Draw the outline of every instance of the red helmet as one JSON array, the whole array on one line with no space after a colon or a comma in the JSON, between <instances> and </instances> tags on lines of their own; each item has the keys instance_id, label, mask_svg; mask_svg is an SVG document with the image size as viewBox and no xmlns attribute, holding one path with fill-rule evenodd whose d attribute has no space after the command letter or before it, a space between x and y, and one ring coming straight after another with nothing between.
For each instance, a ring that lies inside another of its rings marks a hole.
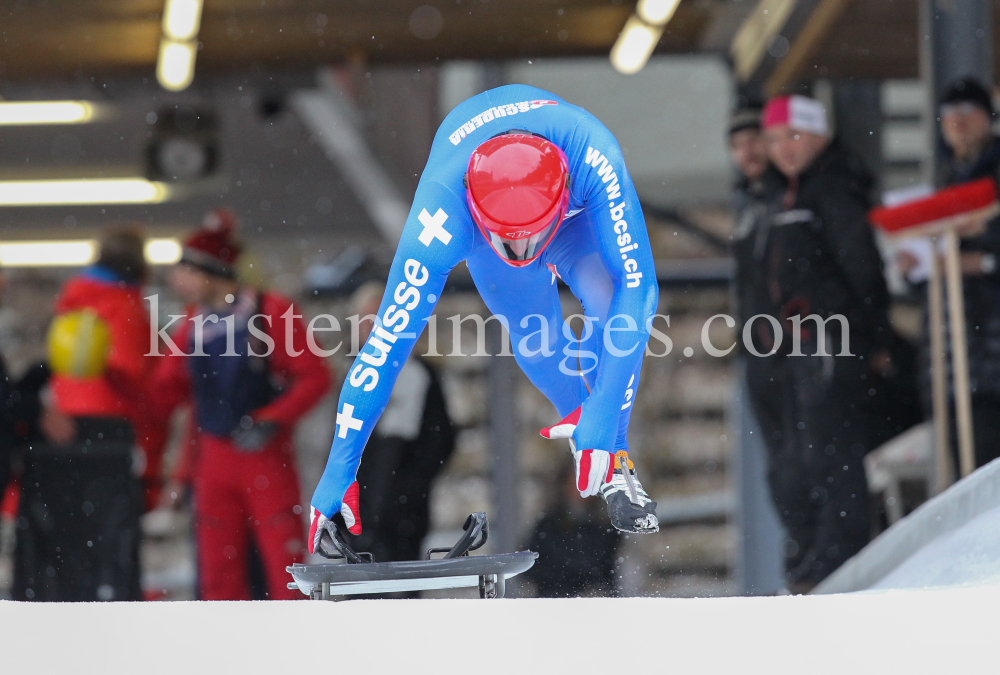
<instances>
[{"instance_id":1,"label":"red helmet","mask_svg":"<svg viewBox=\"0 0 1000 675\"><path fill-rule=\"evenodd\" d=\"M471 155L465 181L469 208L478 227L500 257L512 266L524 266L536 259L553 238L568 209L569 197L568 162L562 150L544 138L524 132L512 132L489 139L480 145Z\"/></svg>"}]
</instances>

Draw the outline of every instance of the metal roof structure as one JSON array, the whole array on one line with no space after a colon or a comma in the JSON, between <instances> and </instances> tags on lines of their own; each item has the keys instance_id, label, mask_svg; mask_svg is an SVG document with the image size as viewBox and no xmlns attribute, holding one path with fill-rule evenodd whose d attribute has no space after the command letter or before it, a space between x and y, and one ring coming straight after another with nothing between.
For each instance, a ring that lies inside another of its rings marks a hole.
<instances>
[{"instance_id":1,"label":"metal roof structure","mask_svg":"<svg viewBox=\"0 0 1000 675\"><path fill-rule=\"evenodd\" d=\"M197 55L199 72L312 68L321 64L570 56L607 54L636 6L627 0L275 0L205 0ZM909 0L683 0L656 48L659 53L729 52L736 34L744 32L742 47L732 49L736 68L748 79L779 86L799 78L826 77L884 78L917 76L918 1ZM163 0L4 0L0 5L0 79L89 77L97 74L151 72L156 64Z\"/></svg>"}]
</instances>

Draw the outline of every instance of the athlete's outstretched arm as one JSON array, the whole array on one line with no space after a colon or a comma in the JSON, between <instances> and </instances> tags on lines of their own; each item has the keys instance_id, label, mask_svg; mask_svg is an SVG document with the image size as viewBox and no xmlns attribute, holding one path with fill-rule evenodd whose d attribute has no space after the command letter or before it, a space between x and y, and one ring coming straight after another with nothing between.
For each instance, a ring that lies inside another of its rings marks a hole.
<instances>
[{"instance_id":1,"label":"athlete's outstretched arm","mask_svg":"<svg viewBox=\"0 0 1000 675\"><path fill-rule=\"evenodd\" d=\"M328 518L341 511L345 494L354 482L365 444L389 400L396 378L435 307L450 271L458 262L466 258L471 245L471 229L465 222L468 216L466 207L459 197L439 183L428 177L433 161L433 155L418 189L396 252L373 331L348 372L338 401L336 430L326 468L312 499L312 507Z\"/></svg>"},{"instance_id":2,"label":"athlete's outstretched arm","mask_svg":"<svg viewBox=\"0 0 1000 675\"><path fill-rule=\"evenodd\" d=\"M574 197L583 205L596 239L601 260L610 276L614 287L608 315L600 318L603 325L603 352L592 394L583 404L579 423L575 432L577 447L613 450L619 430L619 420L631 407L638 378L638 373L649 335L649 321L656 311L658 292L654 262L642 212L619 146L612 134L596 118L589 117L576 126L568 154L571 167Z\"/></svg>"}]
</instances>

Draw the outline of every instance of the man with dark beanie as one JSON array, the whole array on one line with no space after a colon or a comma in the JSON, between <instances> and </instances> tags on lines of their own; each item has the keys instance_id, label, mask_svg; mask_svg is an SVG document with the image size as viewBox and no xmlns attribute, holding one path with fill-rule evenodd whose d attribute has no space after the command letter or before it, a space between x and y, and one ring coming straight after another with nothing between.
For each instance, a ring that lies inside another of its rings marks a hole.
<instances>
[{"instance_id":1,"label":"man with dark beanie","mask_svg":"<svg viewBox=\"0 0 1000 675\"><path fill-rule=\"evenodd\" d=\"M976 468L1000 456L1000 270L997 263L1000 255L1000 216L960 234L960 257L963 280ZM951 84L941 96L939 112L941 137L945 148L945 159L941 166L937 181L939 188L988 177L1000 182L1000 138L993 133L992 126L996 118L990 94L984 86L973 78L962 78ZM929 392L930 351L929 342L925 339L921 352L921 372ZM904 275L917 264L915 258L904 253L898 257L897 264ZM954 418L949 426L952 432L952 449L957 447Z\"/></svg>"},{"instance_id":2,"label":"man with dark beanie","mask_svg":"<svg viewBox=\"0 0 1000 675\"><path fill-rule=\"evenodd\" d=\"M243 285L237 280L235 266L242 247L235 236L236 217L225 209L207 213L203 226L185 240L181 261L170 274L170 286L190 306L167 345L167 355L158 358L152 380L158 410L163 417L187 399L193 404L189 435L174 478L164 497L180 494L180 483L193 485L198 568L199 598L206 600L242 600L251 598L248 565L250 543L254 543L261 559L269 599L291 599L302 595L288 589L285 567L300 560L305 547L302 511L292 443L293 426L325 394L330 385L330 371L316 352L293 302L277 294Z\"/></svg>"},{"instance_id":3,"label":"man with dark beanie","mask_svg":"<svg viewBox=\"0 0 1000 675\"><path fill-rule=\"evenodd\" d=\"M785 189L785 179L771 164L767 156L767 146L762 131L762 104L750 104L735 111L731 117L728 134L730 154L737 176L733 198L735 216L732 250L736 265L733 292L738 324L738 334L742 334L743 326L758 314L777 315L778 311L770 297L763 261L772 220L781 209L781 198ZM774 358L755 358L747 354L746 347L741 347L746 365L746 376L751 407L763 432L768 435L778 416L772 409L779 402ZM756 334L751 330L750 339L759 353L768 353L771 348L770 340L760 332L761 326L758 321Z\"/></svg>"},{"instance_id":4,"label":"man with dark beanie","mask_svg":"<svg viewBox=\"0 0 1000 675\"><path fill-rule=\"evenodd\" d=\"M111 229L102 237L97 263L66 283L55 304L56 316L49 336L50 394L40 425L48 442L30 444L26 453L17 528L13 596L16 600L55 601L142 600L138 554L142 492L134 463L135 425L150 360L144 356L149 345L149 324L140 292L146 273L143 236L133 227Z\"/></svg>"}]
</instances>

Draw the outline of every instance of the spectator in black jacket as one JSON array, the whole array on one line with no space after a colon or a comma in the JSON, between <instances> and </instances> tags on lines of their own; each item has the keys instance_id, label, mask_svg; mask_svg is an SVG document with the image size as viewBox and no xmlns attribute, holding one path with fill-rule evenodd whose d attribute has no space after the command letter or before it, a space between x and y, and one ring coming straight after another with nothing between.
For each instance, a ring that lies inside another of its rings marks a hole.
<instances>
[{"instance_id":1,"label":"spectator in black jacket","mask_svg":"<svg viewBox=\"0 0 1000 675\"><path fill-rule=\"evenodd\" d=\"M1000 252L1000 216L960 235L960 256L963 279L976 466L979 467L1000 456L1000 270L997 263ZM1000 139L992 131L995 114L990 95L984 86L970 77L952 83L941 97L939 114L941 134L947 152L937 182L943 187L988 177L1000 182ZM925 340L921 352L921 369L925 382L924 390L929 392L930 353L929 342ZM911 254L901 253L896 262L904 276L918 263ZM953 419L950 425L953 449L957 447L954 436L956 425Z\"/></svg>"},{"instance_id":2,"label":"spectator in black jacket","mask_svg":"<svg viewBox=\"0 0 1000 675\"><path fill-rule=\"evenodd\" d=\"M353 540L355 550L371 552L377 562L422 559L421 544L429 529L429 498L433 481L443 468L455 448L455 436L436 369L419 356L411 356L401 370L389 402L365 448L365 455L357 474L360 491L360 507L365 516L364 531ZM385 286L371 281L357 290L353 299L355 309L362 319L359 325L360 345L368 338Z\"/></svg>"},{"instance_id":3,"label":"spectator in black jacket","mask_svg":"<svg viewBox=\"0 0 1000 675\"><path fill-rule=\"evenodd\" d=\"M871 377L890 370L890 355L895 337L888 320L889 297L882 271L882 264L867 217L871 179L858 161L829 138L825 110L819 102L799 95L772 99L764 110L763 123L770 159L787 181L779 209L770 224L762 254L763 281L772 307L777 311L773 323L758 319L774 357L779 390L767 436L771 493L789 536L786 546L786 579L791 590L807 591L863 547L869 539L868 492L862 457L873 446L869 403L875 392ZM815 314L822 322L805 318Z\"/></svg>"},{"instance_id":4,"label":"spectator in black jacket","mask_svg":"<svg viewBox=\"0 0 1000 675\"><path fill-rule=\"evenodd\" d=\"M771 313L772 308L762 274L762 258L771 220L780 207L781 196L785 188L785 180L768 161L766 143L761 130L761 108L747 108L735 112L730 120L729 139L730 156L738 174L734 190L735 225L733 239L733 252L736 262L735 300L741 328L751 317L759 313Z\"/></svg>"},{"instance_id":5,"label":"spectator in black jacket","mask_svg":"<svg viewBox=\"0 0 1000 675\"><path fill-rule=\"evenodd\" d=\"M44 364L37 364L29 368L19 381L15 383L8 373L5 360L0 353L0 502L2 502L8 482L11 476L11 458L18 448L37 437L41 406L38 394L48 381L48 367ZM6 280L0 272L0 299L1 301Z\"/></svg>"},{"instance_id":6,"label":"spectator in black jacket","mask_svg":"<svg viewBox=\"0 0 1000 675\"><path fill-rule=\"evenodd\" d=\"M733 289L738 334L742 334L743 327L757 314L776 315L777 311L770 299L763 262L769 230L774 217L780 208L781 197L785 188L785 178L769 163L766 144L761 128L761 107L748 106L735 112L731 117L729 131L730 156L738 174L733 199L735 222L732 247L736 268ZM750 404L763 434L770 435L780 432L780 419L778 379L774 358L753 358L741 339L741 351L746 358L746 376ZM768 353L772 345L767 323L755 322L747 339L758 353Z\"/></svg>"}]
</instances>

